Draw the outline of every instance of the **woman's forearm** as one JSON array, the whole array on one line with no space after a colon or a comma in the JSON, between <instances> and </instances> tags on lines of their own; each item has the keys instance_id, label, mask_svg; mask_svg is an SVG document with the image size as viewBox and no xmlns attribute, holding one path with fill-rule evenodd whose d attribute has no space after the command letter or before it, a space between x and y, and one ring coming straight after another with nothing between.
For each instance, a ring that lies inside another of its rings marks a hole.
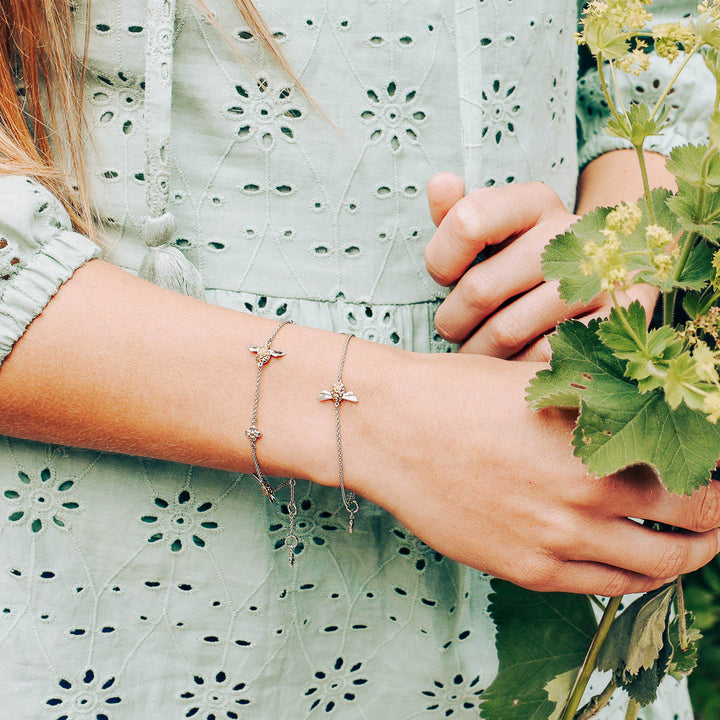
<instances>
[{"instance_id":1,"label":"woman's forearm","mask_svg":"<svg viewBox=\"0 0 720 720\"><path fill-rule=\"evenodd\" d=\"M637 156L634 150L627 149L614 151L603 154L588 164L579 177L576 210L577 214L586 213L599 206L614 206L623 201L632 202L643 195L643 183ZM651 187L664 187L675 190L675 178L665 167L666 157L657 153L645 152L645 160Z\"/></svg>"},{"instance_id":2,"label":"woman's forearm","mask_svg":"<svg viewBox=\"0 0 720 720\"><path fill-rule=\"evenodd\" d=\"M158 288L102 261L92 261L78 270L28 328L0 369L0 433L22 438L127 453L238 471L252 471L250 444L244 432L250 424L258 365L247 345L263 345L279 323L214 306ZM335 381L343 339L336 334L291 326L284 327L272 345L288 354L272 361L263 369L258 426L264 433L257 446L263 472L278 475L296 474L332 483L335 446L333 409L317 401L317 395ZM373 380L399 351L374 345L367 358L367 342L355 340L348 355L347 373L368 385L363 394L369 396ZM371 410L367 399L355 412Z\"/></svg>"}]
</instances>

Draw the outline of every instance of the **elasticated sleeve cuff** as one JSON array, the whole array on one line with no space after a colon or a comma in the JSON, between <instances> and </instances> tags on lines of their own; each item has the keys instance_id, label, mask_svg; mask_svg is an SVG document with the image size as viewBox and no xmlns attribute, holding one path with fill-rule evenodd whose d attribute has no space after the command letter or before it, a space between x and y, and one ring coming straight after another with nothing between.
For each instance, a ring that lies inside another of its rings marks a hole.
<instances>
[{"instance_id":1,"label":"elasticated sleeve cuff","mask_svg":"<svg viewBox=\"0 0 720 720\"><path fill-rule=\"evenodd\" d=\"M0 177L0 363L5 359L33 319L41 312L63 283L71 277L75 270L89 260L99 256L100 248L88 238L73 231L69 216L60 203L43 186L26 177L6 175Z\"/></svg>"},{"instance_id":2,"label":"elasticated sleeve cuff","mask_svg":"<svg viewBox=\"0 0 720 720\"><path fill-rule=\"evenodd\" d=\"M715 94L715 82L700 56L696 56L682 73L673 91L666 100L671 126L662 135L648 139L644 149L667 155L676 146L688 143L702 143L707 141L707 123L712 112ZM579 163L581 168L600 155L608 151L632 147L629 143L607 133L604 127L609 117L609 111L602 92L597 69L592 69L579 80L577 109L579 144ZM640 101L651 105L655 103L677 69L681 59L672 64L661 58L653 57L651 68L639 77L619 72L617 76L619 88L624 102Z\"/></svg>"}]
</instances>

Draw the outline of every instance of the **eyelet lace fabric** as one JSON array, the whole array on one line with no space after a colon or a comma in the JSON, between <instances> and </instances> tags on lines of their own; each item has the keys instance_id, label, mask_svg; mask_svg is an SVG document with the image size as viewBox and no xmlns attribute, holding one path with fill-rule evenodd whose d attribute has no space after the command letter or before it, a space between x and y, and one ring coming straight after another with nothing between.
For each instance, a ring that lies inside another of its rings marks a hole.
<instances>
[{"instance_id":1,"label":"eyelet lace fabric","mask_svg":"<svg viewBox=\"0 0 720 720\"><path fill-rule=\"evenodd\" d=\"M146 251L141 232L147 215L168 209L177 219L173 245L203 273L207 301L238 310L333 330L426 353L452 349L433 332L433 312L446 292L424 272L423 251L432 231L423 190L431 173L448 169L464 175L470 188L533 180L548 182L572 206L577 172L575 4L562 0L265 0L257 5L310 97L267 62L231 0L207 0L208 9L247 63L243 63L193 2L178 0L174 21L171 107L171 131L164 137L146 103L145 55L156 0L93 0L92 11L80 0L74 3L78 27L91 23L86 96L88 168L107 239L105 258L135 273ZM320 718L478 718L484 691L496 673L493 627L487 613L488 577L449 561L413 537L385 512L364 502L353 536L343 531L345 517L336 491L298 483L297 563L290 569L284 547L288 524L287 496L268 506L252 478L200 468L2 438L0 442L0 698L9 717L67 720ZM94 245L70 231L67 219L45 191L23 178L0 178L0 341L4 355L73 269L98 253ZM599 130L600 103L590 74L580 84L581 159L585 161L612 147ZM691 720L684 690L668 683L644 720ZM703 93L680 88L674 100L686 119L671 143L695 138ZM166 147L147 160L148 133ZM620 700L599 717L622 718ZM666 3L676 15L689 3Z\"/></svg>"}]
</instances>

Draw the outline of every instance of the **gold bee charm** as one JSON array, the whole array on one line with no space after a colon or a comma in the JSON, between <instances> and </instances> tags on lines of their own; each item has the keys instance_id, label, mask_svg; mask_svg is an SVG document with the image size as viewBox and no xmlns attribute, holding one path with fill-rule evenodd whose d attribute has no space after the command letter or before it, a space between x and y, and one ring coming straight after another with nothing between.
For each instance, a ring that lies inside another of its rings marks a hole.
<instances>
[{"instance_id":1,"label":"gold bee charm","mask_svg":"<svg viewBox=\"0 0 720 720\"><path fill-rule=\"evenodd\" d=\"M360 402L353 392L346 390L345 386L342 381L338 381L333 384L330 391L323 390L318 397L319 402L320 401L332 400L335 406L338 407L342 401L347 401L356 403Z\"/></svg>"},{"instance_id":2,"label":"gold bee charm","mask_svg":"<svg viewBox=\"0 0 720 720\"><path fill-rule=\"evenodd\" d=\"M281 357L285 356L285 352L278 350L272 349L268 343L262 346L248 346L249 350L257 355L257 362L258 368L262 368L266 364L273 358Z\"/></svg>"}]
</instances>

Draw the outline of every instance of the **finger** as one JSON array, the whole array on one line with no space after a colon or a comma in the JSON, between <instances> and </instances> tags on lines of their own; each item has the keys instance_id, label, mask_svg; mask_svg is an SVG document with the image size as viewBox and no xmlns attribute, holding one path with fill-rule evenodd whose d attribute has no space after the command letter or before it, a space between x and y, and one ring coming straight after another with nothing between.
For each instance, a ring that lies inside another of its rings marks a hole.
<instances>
[{"instance_id":1,"label":"finger","mask_svg":"<svg viewBox=\"0 0 720 720\"><path fill-rule=\"evenodd\" d=\"M464 181L460 176L446 172L442 173L438 173L431 177L427 185L427 193L430 212L433 223L438 226L452 207L465 196L465 185Z\"/></svg>"},{"instance_id":2,"label":"finger","mask_svg":"<svg viewBox=\"0 0 720 720\"><path fill-rule=\"evenodd\" d=\"M718 553L718 530L711 530L703 533L677 532L658 532L628 519L604 522L591 528L581 537L574 537L566 549L575 558L598 562L624 570L662 580L696 570L709 562Z\"/></svg>"},{"instance_id":3,"label":"finger","mask_svg":"<svg viewBox=\"0 0 720 720\"><path fill-rule=\"evenodd\" d=\"M507 300L530 290L542 282L541 254L548 236L544 227L538 227L531 230L497 254L472 267L461 277L456 286L438 309L435 318L435 325L441 336L452 342L460 342L466 339L477 326Z\"/></svg>"},{"instance_id":4,"label":"finger","mask_svg":"<svg viewBox=\"0 0 720 720\"><path fill-rule=\"evenodd\" d=\"M461 347L460 352L486 355L501 358L509 358L519 353L528 345L555 328L559 322L585 309L585 305L569 308L559 296L556 283L542 283L491 315Z\"/></svg>"},{"instance_id":5,"label":"finger","mask_svg":"<svg viewBox=\"0 0 720 720\"><path fill-rule=\"evenodd\" d=\"M548 336L543 336L528 345L519 352L509 358L510 360L518 362L539 362L548 363L552 357L552 350Z\"/></svg>"},{"instance_id":6,"label":"finger","mask_svg":"<svg viewBox=\"0 0 720 720\"><path fill-rule=\"evenodd\" d=\"M681 528L698 534L720 527L720 482L714 481L689 496L680 495L667 491L656 481L645 485L641 483L639 488L634 487L635 483L628 483L616 496L615 507L605 509L618 515L635 517Z\"/></svg>"},{"instance_id":7,"label":"finger","mask_svg":"<svg viewBox=\"0 0 720 720\"><path fill-rule=\"evenodd\" d=\"M425 255L426 265L433 278L442 285L449 285L456 281L486 246L497 244L538 224L548 213L562 211L570 217L556 194L545 185L538 183L528 183L476 190L455 204L447 213L426 248Z\"/></svg>"},{"instance_id":8,"label":"finger","mask_svg":"<svg viewBox=\"0 0 720 720\"><path fill-rule=\"evenodd\" d=\"M545 582L530 585L517 580L515 582L536 591L545 592L568 592L572 593L598 595L606 597L617 597L622 595L649 592L664 585L669 579L660 579L597 563L589 562L569 562L560 564L551 579Z\"/></svg>"}]
</instances>

